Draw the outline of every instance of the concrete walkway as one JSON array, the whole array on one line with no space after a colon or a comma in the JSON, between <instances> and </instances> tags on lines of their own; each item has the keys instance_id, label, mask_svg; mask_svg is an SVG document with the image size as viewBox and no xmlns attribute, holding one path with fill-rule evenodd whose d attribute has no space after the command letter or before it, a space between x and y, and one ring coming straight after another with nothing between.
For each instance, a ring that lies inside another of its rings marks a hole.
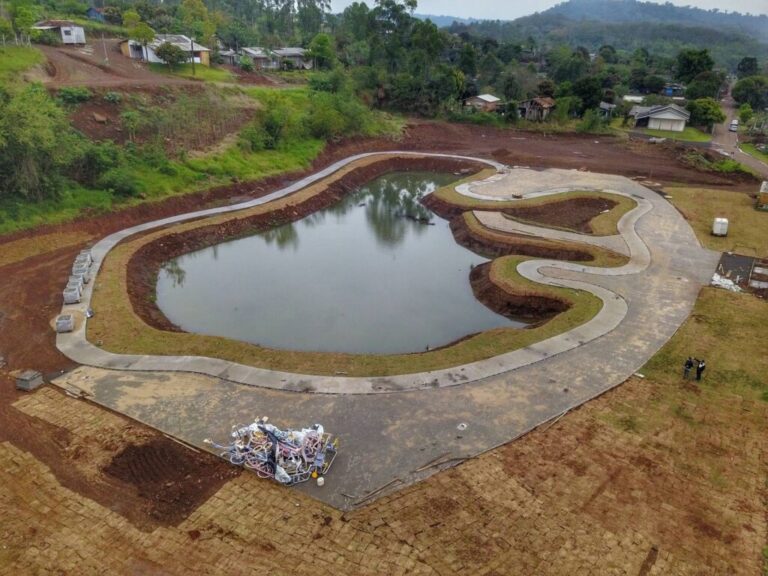
<instances>
[{"instance_id":1,"label":"concrete walkway","mask_svg":"<svg viewBox=\"0 0 768 576\"><path fill-rule=\"evenodd\" d=\"M397 478L403 486L439 470L437 466L415 471L439 457L447 460L470 457L503 443L625 381L669 339L688 316L702 285L707 284L720 256L701 248L687 223L673 207L660 196L625 178L559 170L539 172L515 170L483 186L482 194L489 199L504 200L589 188L629 195L638 201L638 207L620 220L619 231L632 258L626 266L605 269L547 260L529 260L518 268L525 277L548 284L588 290L603 300L603 310L591 321L566 334L479 364L495 373L485 376L473 365L427 374L385 379L320 378L270 373L273 380L258 382L259 386L242 386L231 381L242 377L241 368L226 367L219 377L161 372L163 366L178 370L201 370L206 367L203 359L107 358L102 367L111 368L112 359L120 363L121 371L82 368L58 380L60 385L75 385L94 400L200 447L206 437L223 439L232 424L246 423L266 413L277 425L299 427L318 421L341 438L342 451L324 489L306 485L300 488L337 507L350 509L361 496ZM100 349L87 343L82 331L59 337L57 344L69 356L81 362ZM366 382L370 392L396 391L404 386L399 378L407 378L411 388L421 379L423 389L386 394L350 394L350 381ZM137 229L112 236L94 252L98 260L119 240ZM319 389L324 391L343 394L296 393ZM263 387L268 383L279 383L281 390ZM552 187L552 183L569 183L566 188ZM469 424L465 431L456 430L461 422ZM542 228L542 235L553 233Z\"/></svg>"}]
</instances>

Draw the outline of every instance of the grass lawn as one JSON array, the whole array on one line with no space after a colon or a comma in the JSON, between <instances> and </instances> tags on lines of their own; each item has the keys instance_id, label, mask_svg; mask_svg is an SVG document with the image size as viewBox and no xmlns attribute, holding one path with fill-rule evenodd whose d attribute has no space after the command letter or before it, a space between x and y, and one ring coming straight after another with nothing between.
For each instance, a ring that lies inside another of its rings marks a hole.
<instances>
[{"instance_id":1,"label":"grass lawn","mask_svg":"<svg viewBox=\"0 0 768 576\"><path fill-rule=\"evenodd\" d=\"M688 126L681 132L669 131L661 130L641 129L639 131L650 136L660 138L665 138L682 141L693 142L710 142L712 138L711 134L706 133L692 127Z\"/></svg>"},{"instance_id":2,"label":"grass lawn","mask_svg":"<svg viewBox=\"0 0 768 576\"><path fill-rule=\"evenodd\" d=\"M665 190L672 197L671 201L682 213L689 222L703 246L718 251L732 251L747 255L763 257L768 256L768 212L755 210L755 200L744 193L720 190L680 187L670 187ZM711 227L715 217L724 217L729 219L729 232L727 237L716 237L711 235Z\"/></svg>"},{"instance_id":3,"label":"grass lawn","mask_svg":"<svg viewBox=\"0 0 768 576\"><path fill-rule=\"evenodd\" d=\"M13 82L19 74L32 67L44 61L42 53L37 48L27 47L5 46L7 47L0 47L0 84Z\"/></svg>"},{"instance_id":4,"label":"grass lawn","mask_svg":"<svg viewBox=\"0 0 768 576\"><path fill-rule=\"evenodd\" d=\"M149 66L151 71L161 74L178 76L186 78L197 79L212 82L234 82L235 78L229 71L223 68L213 67L196 64L194 67L194 76L191 64L186 64L176 65L171 71L166 64L152 63Z\"/></svg>"},{"instance_id":5,"label":"grass lawn","mask_svg":"<svg viewBox=\"0 0 768 576\"><path fill-rule=\"evenodd\" d=\"M741 144L741 150L746 153L763 162L768 164L768 153L761 152L752 144Z\"/></svg>"},{"instance_id":6,"label":"grass lawn","mask_svg":"<svg viewBox=\"0 0 768 576\"><path fill-rule=\"evenodd\" d=\"M389 375L438 369L492 357L505 352L523 347L566 331L591 319L602 308L602 301L587 292L549 287L530 282L517 274L516 267L522 258L506 257L495 260L492 265L491 278L511 292L518 294L534 294L554 297L570 302L570 309L544 324L532 329L502 328L481 333L448 347L421 354L406 354L389 356L315 353L275 350L224 338L196 334L165 332L146 325L134 312L127 295L127 264L134 252L144 245L169 233L164 229L121 244L113 250L103 264L94 296L94 308L99 312L88 324L88 336L91 341L102 341L105 349L119 353L138 353L172 355L195 355L215 357L265 368L302 373L329 374L344 372L351 376L366 375ZM232 215L226 215L173 227L173 233L223 222L231 218L259 214L286 206L295 206L321 191L327 184L360 166L375 162L377 158L367 158L290 197ZM121 326L121 330L115 331L113 326Z\"/></svg>"}]
</instances>

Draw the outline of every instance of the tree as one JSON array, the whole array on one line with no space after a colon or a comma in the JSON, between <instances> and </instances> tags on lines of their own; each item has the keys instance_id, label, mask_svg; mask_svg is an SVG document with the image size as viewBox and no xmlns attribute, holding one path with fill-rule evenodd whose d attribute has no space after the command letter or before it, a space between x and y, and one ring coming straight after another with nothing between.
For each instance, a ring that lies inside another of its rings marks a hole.
<instances>
[{"instance_id":1,"label":"tree","mask_svg":"<svg viewBox=\"0 0 768 576\"><path fill-rule=\"evenodd\" d=\"M0 17L0 40L4 46L7 39L13 36L13 27L11 23L8 19Z\"/></svg>"},{"instance_id":2,"label":"tree","mask_svg":"<svg viewBox=\"0 0 768 576\"><path fill-rule=\"evenodd\" d=\"M539 95L545 97L553 97L555 93L556 87L555 83L549 79L545 79L538 84L537 89Z\"/></svg>"},{"instance_id":3,"label":"tree","mask_svg":"<svg viewBox=\"0 0 768 576\"><path fill-rule=\"evenodd\" d=\"M602 100L603 92L600 81L594 77L587 77L579 80L573 84L573 94L581 99L582 105L581 112L597 108Z\"/></svg>"},{"instance_id":4,"label":"tree","mask_svg":"<svg viewBox=\"0 0 768 576\"><path fill-rule=\"evenodd\" d=\"M166 42L155 50L155 54L168 65L172 71L174 65L180 64L188 60L188 53L184 50L174 44Z\"/></svg>"},{"instance_id":5,"label":"tree","mask_svg":"<svg viewBox=\"0 0 768 576\"><path fill-rule=\"evenodd\" d=\"M598 49L598 54L603 60L605 62L609 64L614 64L618 62L618 56L616 50L613 46L609 45L603 45Z\"/></svg>"},{"instance_id":6,"label":"tree","mask_svg":"<svg viewBox=\"0 0 768 576\"><path fill-rule=\"evenodd\" d=\"M654 94L658 94L665 88L666 82L662 77L655 75L648 75L643 80L643 90L649 93Z\"/></svg>"},{"instance_id":7,"label":"tree","mask_svg":"<svg viewBox=\"0 0 768 576\"><path fill-rule=\"evenodd\" d=\"M741 104L748 103L755 110L760 111L768 108L768 77L762 76L751 76L740 80L736 83L732 91L732 94L737 103Z\"/></svg>"},{"instance_id":8,"label":"tree","mask_svg":"<svg viewBox=\"0 0 768 576\"><path fill-rule=\"evenodd\" d=\"M137 27L141 22L141 18L139 14L134 10L126 10L122 15L122 20L123 26L129 30L129 31Z\"/></svg>"},{"instance_id":9,"label":"tree","mask_svg":"<svg viewBox=\"0 0 768 576\"><path fill-rule=\"evenodd\" d=\"M143 22L141 22L130 30L130 38L142 44L144 59L148 61L147 45L153 41L155 37L155 33L150 26Z\"/></svg>"},{"instance_id":10,"label":"tree","mask_svg":"<svg viewBox=\"0 0 768 576\"><path fill-rule=\"evenodd\" d=\"M725 80L725 76L722 72L712 71L699 73L690 83L686 89L686 98L690 100L694 100L702 98L717 98L721 87Z\"/></svg>"},{"instance_id":11,"label":"tree","mask_svg":"<svg viewBox=\"0 0 768 576\"><path fill-rule=\"evenodd\" d=\"M756 57L744 57L739 63L737 67L737 75L740 79L745 77L754 76L758 74L758 63Z\"/></svg>"},{"instance_id":12,"label":"tree","mask_svg":"<svg viewBox=\"0 0 768 576\"><path fill-rule=\"evenodd\" d=\"M31 38L33 32L32 28L37 20L37 9L33 6L25 6L23 5L16 8L14 11L13 23L16 30L22 37Z\"/></svg>"},{"instance_id":13,"label":"tree","mask_svg":"<svg viewBox=\"0 0 768 576\"><path fill-rule=\"evenodd\" d=\"M330 69L334 67L336 60L336 54L331 36L325 33L318 33L312 40L309 46L308 56L314 60L317 68L322 69Z\"/></svg>"},{"instance_id":14,"label":"tree","mask_svg":"<svg viewBox=\"0 0 768 576\"><path fill-rule=\"evenodd\" d=\"M708 49L697 50L693 49L680 51L677 57L676 70L676 76L678 80L684 83L688 83L701 73L711 71L714 66L714 61L710 55Z\"/></svg>"},{"instance_id":15,"label":"tree","mask_svg":"<svg viewBox=\"0 0 768 576\"><path fill-rule=\"evenodd\" d=\"M66 164L73 147L68 140L71 134L64 112L55 103L41 85L33 85L11 97L0 98L0 179L3 183L0 189L0 195L17 195L33 200L40 200L54 196L59 192L61 184L59 173Z\"/></svg>"},{"instance_id":16,"label":"tree","mask_svg":"<svg viewBox=\"0 0 768 576\"><path fill-rule=\"evenodd\" d=\"M687 108L691 114L691 124L698 126L705 126L710 132L714 124L725 122L726 116L718 102L712 98L702 98L688 102Z\"/></svg>"},{"instance_id":17,"label":"tree","mask_svg":"<svg viewBox=\"0 0 768 576\"><path fill-rule=\"evenodd\" d=\"M739 115L739 119L741 123L745 124L754 117L754 112L751 106L747 103L740 105L738 113Z\"/></svg>"}]
</instances>

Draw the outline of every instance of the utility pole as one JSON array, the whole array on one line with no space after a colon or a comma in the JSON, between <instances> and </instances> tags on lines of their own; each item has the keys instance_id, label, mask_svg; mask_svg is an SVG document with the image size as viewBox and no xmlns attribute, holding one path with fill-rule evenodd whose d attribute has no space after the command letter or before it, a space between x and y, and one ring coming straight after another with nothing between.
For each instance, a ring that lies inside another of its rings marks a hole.
<instances>
[{"instance_id":1,"label":"utility pole","mask_svg":"<svg viewBox=\"0 0 768 576\"><path fill-rule=\"evenodd\" d=\"M105 59L104 57L104 61L108 66L109 64L109 59L103 31L101 33L102 45L104 53Z\"/></svg>"},{"instance_id":2,"label":"utility pole","mask_svg":"<svg viewBox=\"0 0 768 576\"><path fill-rule=\"evenodd\" d=\"M192 64L192 73L194 77L195 75L195 66L194 45L194 38L190 37L191 60Z\"/></svg>"}]
</instances>

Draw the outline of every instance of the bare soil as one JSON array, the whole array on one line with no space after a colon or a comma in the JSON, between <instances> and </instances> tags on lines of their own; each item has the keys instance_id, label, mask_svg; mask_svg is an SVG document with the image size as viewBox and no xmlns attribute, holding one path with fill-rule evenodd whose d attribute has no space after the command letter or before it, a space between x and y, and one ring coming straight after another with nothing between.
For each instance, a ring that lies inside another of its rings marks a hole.
<instances>
[{"instance_id":1,"label":"bare soil","mask_svg":"<svg viewBox=\"0 0 768 576\"><path fill-rule=\"evenodd\" d=\"M117 454L103 471L107 475L133 487L137 495L145 504L149 516L163 525L177 525L230 479L240 474L241 469L205 453L197 453L166 437L157 436L142 444L129 444Z\"/></svg>"},{"instance_id":2,"label":"bare soil","mask_svg":"<svg viewBox=\"0 0 768 576\"><path fill-rule=\"evenodd\" d=\"M592 197L594 198L575 198L534 206L524 206L505 209L503 213L516 219L548 226L572 230L588 234L592 233L591 221L600 214L614 208L618 203L609 199Z\"/></svg>"},{"instance_id":3,"label":"bare soil","mask_svg":"<svg viewBox=\"0 0 768 576\"><path fill-rule=\"evenodd\" d=\"M511 294L506 290L493 282L490 276L491 262L474 267L470 274L470 283L475 297L490 309L497 313L513 320L519 320L539 324L569 309L570 305L565 301L550 297L533 294Z\"/></svg>"},{"instance_id":4,"label":"bare soil","mask_svg":"<svg viewBox=\"0 0 768 576\"><path fill-rule=\"evenodd\" d=\"M195 81L151 72L145 64L126 57L119 50L119 39L100 39L85 47L58 47L44 46L40 47L48 61L46 68L47 76L43 76L42 81L53 87L76 86L122 88L147 86L151 87L164 86L190 86L198 83Z\"/></svg>"}]
</instances>

